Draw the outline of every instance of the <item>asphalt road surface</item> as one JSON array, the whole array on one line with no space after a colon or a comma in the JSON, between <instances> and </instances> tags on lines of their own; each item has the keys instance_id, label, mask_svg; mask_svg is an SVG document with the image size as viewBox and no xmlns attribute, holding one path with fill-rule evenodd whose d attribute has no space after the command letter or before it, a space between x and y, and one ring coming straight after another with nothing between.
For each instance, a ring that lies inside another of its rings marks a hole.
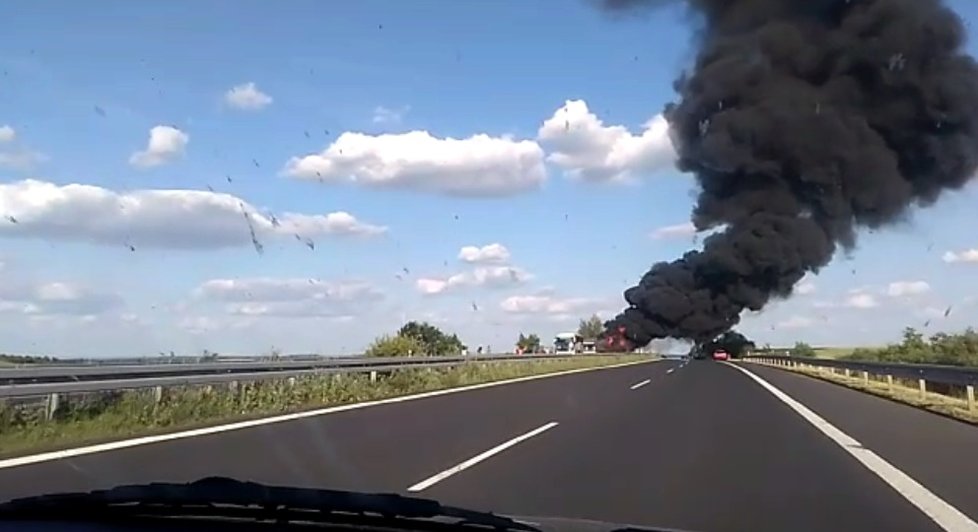
<instances>
[{"instance_id":1,"label":"asphalt road surface","mask_svg":"<svg viewBox=\"0 0 978 532\"><path fill-rule=\"evenodd\" d=\"M153 481L183 482L214 474L274 484L413 494L463 506L509 514L583 518L706 531L825 530L973 530L978 517L978 428L809 378L747 363L741 366L815 414L814 422L736 366L709 361L679 362L665 361L533 380L363 408L26 465L0 461L0 498Z\"/></svg>"}]
</instances>

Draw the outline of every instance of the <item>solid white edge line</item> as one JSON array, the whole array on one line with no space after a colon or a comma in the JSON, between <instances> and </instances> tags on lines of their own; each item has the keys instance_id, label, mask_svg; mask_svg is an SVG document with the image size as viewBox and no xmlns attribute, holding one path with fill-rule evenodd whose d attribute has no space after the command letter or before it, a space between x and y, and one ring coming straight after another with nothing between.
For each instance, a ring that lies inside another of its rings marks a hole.
<instances>
[{"instance_id":1,"label":"solid white edge line","mask_svg":"<svg viewBox=\"0 0 978 532\"><path fill-rule=\"evenodd\" d=\"M855 439L836 427L802 404L754 373L736 364L725 362L748 376L806 420L880 478L943 529L950 532L971 532L978 531L978 524L962 512L939 497L905 473L889 463Z\"/></svg>"},{"instance_id":2,"label":"solid white edge line","mask_svg":"<svg viewBox=\"0 0 978 532\"><path fill-rule=\"evenodd\" d=\"M74 448L0 460L0 469L8 468L137 446L167 441L194 437L317 416L358 409L486 388L503 385L571 374L617 368L655 362L662 359L653 359L594 367L573 369L559 372L541 374L444 389L365 402L349 404L219 425L158 435L140 437Z\"/></svg>"},{"instance_id":3,"label":"solid white edge line","mask_svg":"<svg viewBox=\"0 0 978 532\"><path fill-rule=\"evenodd\" d=\"M558 422L552 421L528 432L513 438L464 461L455 466L438 473L407 488L407 491L414 492L421 491L443 480L475 465L517 444L542 433L558 425Z\"/></svg>"},{"instance_id":4,"label":"solid white edge line","mask_svg":"<svg viewBox=\"0 0 978 532\"><path fill-rule=\"evenodd\" d=\"M635 390L644 386L650 383L652 379L647 379L630 386L630 390Z\"/></svg>"}]
</instances>

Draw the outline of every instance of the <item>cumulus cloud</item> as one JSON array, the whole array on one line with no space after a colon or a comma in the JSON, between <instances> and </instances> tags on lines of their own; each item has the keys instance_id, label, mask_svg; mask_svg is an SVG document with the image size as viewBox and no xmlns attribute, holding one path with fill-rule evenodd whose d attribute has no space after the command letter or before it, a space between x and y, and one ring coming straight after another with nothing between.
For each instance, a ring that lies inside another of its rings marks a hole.
<instances>
[{"instance_id":1,"label":"cumulus cloud","mask_svg":"<svg viewBox=\"0 0 978 532\"><path fill-rule=\"evenodd\" d=\"M956 263L960 262L965 263L978 263L978 248L971 249L965 250L958 252L948 251L943 255L942 260L947 263Z\"/></svg>"},{"instance_id":2,"label":"cumulus cloud","mask_svg":"<svg viewBox=\"0 0 978 532\"><path fill-rule=\"evenodd\" d=\"M320 215L285 213L279 215L263 214L243 200L230 194L196 190L139 190L122 193L95 186L77 184L61 185L35 180L25 180L0 185L0 215L12 218L0 219L0 235L74 241L85 241L103 244L192 249L246 246L252 243L249 224L258 238L301 236L309 239L337 235L377 235L385 232L387 228L359 221L351 214L341 211Z\"/></svg>"},{"instance_id":3,"label":"cumulus cloud","mask_svg":"<svg viewBox=\"0 0 978 532\"><path fill-rule=\"evenodd\" d=\"M33 169L48 158L42 153L21 147L7 151L0 151L0 168L21 171L28 171Z\"/></svg>"},{"instance_id":4,"label":"cumulus cloud","mask_svg":"<svg viewBox=\"0 0 978 532\"><path fill-rule=\"evenodd\" d=\"M776 324L776 327L782 329L799 329L811 327L815 322L810 318L799 316L792 316Z\"/></svg>"},{"instance_id":5,"label":"cumulus cloud","mask_svg":"<svg viewBox=\"0 0 978 532\"><path fill-rule=\"evenodd\" d=\"M71 315L82 316L100 314L123 306L123 299L117 294L100 291L75 283L59 281L40 283L19 283L5 280L0 286L0 312L16 312L33 316Z\"/></svg>"},{"instance_id":6,"label":"cumulus cloud","mask_svg":"<svg viewBox=\"0 0 978 532\"><path fill-rule=\"evenodd\" d=\"M517 314L541 314L560 315L576 313L596 305L596 300L578 297L574 298L564 298L551 295L537 295L519 295L506 298L500 304L500 308L505 312Z\"/></svg>"},{"instance_id":7,"label":"cumulus cloud","mask_svg":"<svg viewBox=\"0 0 978 532\"><path fill-rule=\"evenodd\" d=\"M461 261L469 263L506 263L510 258L510 252L506 247L498 243L493 243L481 247L475 246L465 246L461 248L458 257Z\"/></svg>"},{"instance_id":8,"label":"cumulus cloud","mask_svg":"<svg viewBox=\"0 0 978 532\"><path fill-rule=\"evenodd\" d=\"M372 121L377 124L393 124L400 123L406 113L410 111L410 106L406 106L396 109L389 108L382 106L377 106L373 111Z\"/></svg>"},{"instance_id":9,"label":"cumulus cloud","mask_svg":"<svg viewBox=\"0 0 978 532\"><path fill-rule=\"evenodd\" d=\"M215 279L204 282L193 293L199 299L223 302L227 313L247 317L339 317L357 315L370 305L384 298L384 293L366 281L324 281L316 279L292 278Z\"/></svg>"},{"instance_id":10,"label":"cumulus cloud","mask_svg":"<svg viewBox=\"0 0 978 532\"><path fill-rule=\"evenodd\" d=\"M652 238L658 240L675 238L690 237L697 233L696 229L692 222L684 223L660 227L653 231L651 235Z\"/></svg>"},{"instance_id":11,"label":"cumulus cloud","mask_svg":"<svg viewBox=\"0 0 978 532\"><path fill-rule=\"evenodd\" d=\"M816 287L814 283L810 281L803 281L794 287L793 293L799 295L808 295L812 294L816 291Z\"/></svg>"},{"instance_id":12,"label":"cumulus cloud","mask_svg":"<svg viewBox=\"0 0 978 532\"><path fill-rule=\"evenodd\" d=\"M867 309L877 307L878 303L874 296L871 294L861 292L857 292L849 295L845 301L844 306L852 308L863 309Z\"/></svg>"},{"instance_id":13,"label":"cumulus cloud","mask_svg":"<svg viewBox=\"0 0 978 532\"><path fill-rule=\"evenodd\" d=\"M259 110L269 105L273 102L273 98L267 94L259 90L254 82L248 82L233 87L226 92L224 96L224 102L231 107L243 110Z\"/></svg>"},{"instance_id":14,"label":"cumulus cloud","mask_svg":"<svg viewBox=\"0 0 978 532\"><path fill-rule=\"evenodd\" d=\"M522 284L533 277L529 273L519 268L507 266L497 266L493 267L479 267L469 272L464 272L444 278L421 278L416 281L416 287L418 291L426 295L440 294L457 288L483 286L494 288L500 288Z\"/></svg>"},{"instance_id":15,"label":"cumulus cloud","mask_svg":"<svg viewBox=\"0 0 978 532\"><path fill-rule=\"evenodd\" d=\"M438 138L425 131L412 131L408 133L372 135L347 131L321 153L291 158L282 172L289 177L326 182L343 182L370 187L410 188L456 196L507 196L538 188L546 179L543 151L534 141L478 134L464 139Z\"/></svg>"},{"instance_id":16,"label":"cumulus cloud","mask_svg":"<svg viewBox=\"0 0 978 532\"><path fill-rule=\"evenodd\" d=\"M915 316L922 318L929 319L944 317L947 307L925 306L927 307L917 308L914 312Z\"/></svg>"},{"instance_id":17,"label":"cumulus cloud","mask_svg":"<svg viewBox=\"0 0 978 532\"><path fill-rule=\"evenodd\" d=\"M217 318L210 316L185 316L178 321L177 326L191 334L203 334L229 328L234 323L230 320Z\"/></svg>"},{"instance_id":18,"label":"cumulus cloud","mask_svg":"<svg viewBox=\"0 0 978 532\"><path fill-rule=\"evenodd\" d=\"M149 168L164 164L182 156L189 141L189 135L173 126L157 125L150 130L148 143L146 149L133 153L129 160L131 165L142 168Z\"/></svg>"},{"instance_id":19,"label":"cumulus cloud","mask_svg":"<svg viewBox=\"0 0 978 532\"><path fill-rule=\"evenodd\" d=\"M669 128L665 118L659 115L644 124L642 133L635 135L622 125L606 125L588 109L586 102L579 100L569 100L542 124L538 132L538 140L551 152L546 159L563 169L569 177L598 182L628 180L641 174L670 167L675 159L675 153L668 135Z\"/></svg>"},{"instance_id":20,"label":"cumulus cloud","mask_svg":"<svg viewBox=\"0 0 978 532\"><path fill-rule=\"evenodd\" d=\"M889 284L886 293L891 297L900 297L924 294L930 291L931 287L926 281L897 281Z\"/></svg>"},{"instance_id":21,"label":"cumulus cloud","mask_svg":"<svg viewBox=\"0 0 978 532\"><path fill-rule=\"evenodd\" d=\"M15 129L8 125L1 125L0 131L0 169L27 171L34 169L37 165L47 160L45 155L14 142L17 137Z\"/></svg>"}]
</instances>

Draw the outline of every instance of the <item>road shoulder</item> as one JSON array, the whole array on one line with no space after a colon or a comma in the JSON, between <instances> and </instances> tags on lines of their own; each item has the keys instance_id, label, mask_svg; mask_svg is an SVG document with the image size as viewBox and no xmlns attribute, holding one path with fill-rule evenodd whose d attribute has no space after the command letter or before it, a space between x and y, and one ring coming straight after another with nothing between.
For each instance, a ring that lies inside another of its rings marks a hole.
<instances>
[{"instance_id":1,"label":"road shoulder","mask_svg":"<svg viewBox=\"0 0 978 532\"><path fill-rule=\"evenodd\" d=\"M909 475L972 519L978 521L978 461L973 458L978 445L978 427L909 406L818 379L773 368L744 363L744 367L766 380L875 452L881 457Z\"/></svg>"}]
</instances>

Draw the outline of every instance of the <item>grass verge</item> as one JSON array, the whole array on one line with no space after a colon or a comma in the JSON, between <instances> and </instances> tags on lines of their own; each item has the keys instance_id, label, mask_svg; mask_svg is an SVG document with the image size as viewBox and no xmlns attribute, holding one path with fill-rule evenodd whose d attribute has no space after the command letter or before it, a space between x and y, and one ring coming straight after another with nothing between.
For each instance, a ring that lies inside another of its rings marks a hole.
<instances>
[{"instance_id":1,"label":"grass verge","mask_svg":"<svg viewBox=\"0 0 978 532\"><path fill-rule=\"evenodd\" d=\"M814 348L815 353L815 357L819 358L836 359L850 355L856 348L852 347L821 347L819 348Z\"/></svg>"},{"instance_id":2,"label":"grass verge","mask_svg":"<svg viewBox=\"0 0 978 532\"><path fill-rule=\"evenodd\" d=\"M160 398L151 390L134 390L64 397L53 419L47 420L43 406L0 403L0 457L8 457L130 437L155 434L261 417L489 382L576 369L598 367L650 359L649 355L615 355L611 356L581 356L561 359L486 363L472 362L453 367L425 369L404 369L378 375L374 382L368 374L358 373L306 375L290 379L243 382L236 386L222 385L166 388Z\"/></svg>"},{"instance_id":3,"label":"grass verge","mask_svg":"<svg viewBox=\"0 0 978 532\"><path fill-rule=\"evenodd\" d=\"M826 368L821 371L811 368L777 366L761 363L778 369L795 372L899 402L973 424L978 424L978 411L969 411L966 398L940 394L933 392L927 392L924 397L920 396L916 381L910 382L904 382L895 378L891 387L884 377L869 375L869 380L864 380L860 374L854 374L848 377L840 373L833 373Z\"/></svg>"}]
</instances>

